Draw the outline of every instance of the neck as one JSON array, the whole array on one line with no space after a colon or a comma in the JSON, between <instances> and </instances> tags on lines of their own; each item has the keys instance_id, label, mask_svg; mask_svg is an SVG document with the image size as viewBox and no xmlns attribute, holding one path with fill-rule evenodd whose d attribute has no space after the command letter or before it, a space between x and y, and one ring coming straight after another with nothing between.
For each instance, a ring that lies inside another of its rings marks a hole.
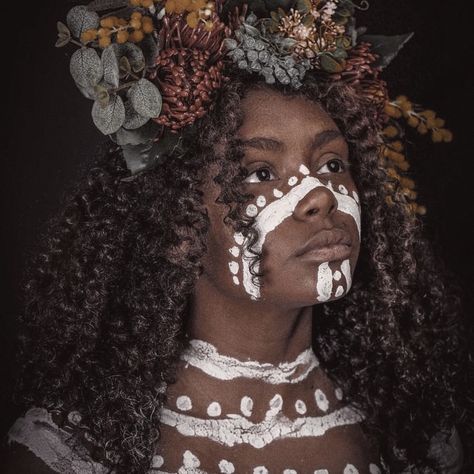
<instances>
[{"instance_id":1,"label":"neck","mask_svg":"<svg viewBox=\"0 0 474 474\"><path fill-rule=\"evenodd\" d=\"M218 353L244 361L249 360L276 365L286 362L293 361L303 352L311 348L312 330L312 313L313 307L295 308L285 308L281 306L271 305L264 301L230 298L214 285L203 274L196 284L191 306L186 332L189 339L197 339L212 344L217 349Z\"/></svg>"}]
</instances>

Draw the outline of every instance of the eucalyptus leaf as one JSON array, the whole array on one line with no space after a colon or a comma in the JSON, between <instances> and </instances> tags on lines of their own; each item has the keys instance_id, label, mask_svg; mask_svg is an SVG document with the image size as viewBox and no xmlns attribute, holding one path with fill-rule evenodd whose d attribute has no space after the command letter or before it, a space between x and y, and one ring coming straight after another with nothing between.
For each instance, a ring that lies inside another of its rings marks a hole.
<instances>
[{"instance_id":1,"label":"eucalyptus leaf","mask_svg":"<svg viewBox=\"0 0 474 474\"><path fill-rule=\"evenodd\" d=\"M224 44L227 49L228 50L232 50L238 47L238 43L235 39L231 38L226 38L222 41L224 41Z\"/></svg>"},{"instance_id":2,"label":"eucalyptus leaf","mask_svg":"<svg viewBox=\"0 0 474 474\"><path fill-rule=\"evenodd\" d=\"M76 82L77 83L75 83L79 90L81 91L82 95L88 99L96 101L95 100L97 99L95 90L95 86L82 86Z\"/></svg>"},{"instance_id":3,"label":"eucalyptus leaf","mask_svg":"<svg viewBox=\"0 0 474 474\"><path fill-rule=\"evenodd\" d=\"M134 176L138 173L155 167L164 162L167 157L176 152L182 152L182 139L181 134L169 132L167 132L157 141L150 140L145 143L137 145L126 145L122 146L123 154L128 168Z\"/></svg>"},{"instance_id":4,"label":"eucalyptus leaf","mask_svg":"<svg viewBox=\"0 0 474 474\"><path fill-rule=\"evenodd\" d=\"M371 44L371 52L380 56L373 65L375 67L381 67L382 69L388 66L407 42L411 39L414 34L413 32L406 34L389 36L379 35L363 35L359 37L358 42L366 42Z\"/></svg>"},{"instance_id":5,"label":"eucalyptus leaf","mask_svg":"<svg viewBox=\"0 0 474 474\"><path fill-rule=\"evenodd\" d=\"M110 138L117 144L121 146L132 145L134 146L146 143L155 138L160 130L161 126L152 120L148 120L146 124L136 129L132 130L127 129L123 126L115 133L110 135Z\"/></svg>"},{"instance_id":6,"label":"eucalyptus leaf","mask_svg":"<svg viewBox=\"0 0 474 474\"><path fill-rule=\"evenodd\" d=\"M72 37L60 34L59 33L58 38L55 44L55 47L63 47L67 45L71 40L71 38Z\"/></svg>"},{"instance_id":7,"label":"eucalyptus leaf","mask_svg":"<svg viewBox=\"0 0 474 474\"><path fill-rule=\"evenodd\" d=\"M149 121L149 117L142 116L134 109L129 100L125 101L125 106L126 116L125 121L123 125L124 128L131 130L137 129L142 126Z\"/></svg>"},{"instance_id":8,"label":"eucalyptus leaf","mask_svg":"<svg viewBox=\"0 0 474 474\"><path fill-rule=\"evenodd\" d=\"M109 103L110 99L110 95L108 89L103 84L99 84L94 87L94 91L96 98L96 99L102 107L106 107Z\"/></svg>"},{"instance_id":9,"label":"eucalyptus leaf","mask_svg":"<svg viewBox=\"0 0 474 474\"><path fill-rule=\"evenodd\" d=\"M344 68L344 64L343 60L337 60L332 56L329 54L324 54L320 56L320 60L321 66L324 70L330 73L336 73L341 72Z\"/></svg>"},{"instance_id":10,"label":"eucalyptus leaf","mask_svg":"<svg viewBox=\"0 0 474 474\"><path fill-rule=\"evenodd\" d=\"M93 86L99 83L103 76L103 70L100 58L97 52L92 48L82 47L74 52L70 61L70 72L76 83L84 87Z\"/></svg>"},{"instance_id":11,"label":"eucalyptus leaf","mask_svg":"<svg viewBox=\"0 0 474 474\"><path fill-rule=\"evenodd\" d=\"M114 87L118 87L119 83L120 75L119 64L116 51L116 45L115 43L108 46L104 49L102 53L101 60L103 71L103 77L104 81Z\"/></svg>"},{"instance_id":12,"label":"eucalyptus leaf","mask_svg":"<svg viewBox=\"0 0 474 474\"><path fill-rule=\"evenodd\" d=\"M87 9L91 11L100 11L118 8L124 7L129 4L129 0L94 0L87 5Z\"/></svg>"},{"instance_id":13,"label":"eucalyptus leaf","mask_svg":"<svg viewBox=\"0 0 474 474\"><path fill-rule=\"evenodd\" d=\"M258 29L246 23L243 23L243 27L244 27L246 33L254 37L256 36L260 36L260 33Z\"/></svg>"},{"instance_id":14,"label":"eucalyptus leaf","mask_svg":"<svg viewBox=\"0 0 474 474\"><path fill-rule=\"evenodd\" d=\"M81 5L80 6L76 6L69 10L66 20L69 28L73 36L80 38L81 34L85 31L91 29L97 29L100 23L100 19L98 14L92 11L88 10L87 6Z\"/></svg>"},{"instance_id":15,"label":"eucalyptus leaf","mask_svg":"<svg viewBox=\"0 0 474 474\"><path fill-rule=\"evenodd\" d=\"M107 135L114 133L122 126L125 120L125 107L122 99L119 95L115 95L110 98L108 105L104 107L97 101L95 101L92 110L92 115L93 121L96 126L102 133Z\"/></svg>"},{"instance_id":16,"label":"eucalyptus leaf","mask_svg":"<svg viewBox=\"0 0 474 474\"><path fill-rule=\"evenodd\" d=\"M155 66L157 56L159 52L159 48L157 43L152 34L147 34L144 38L140 43L140 47L143 55L145 59L146 66L151 67Z\"/></svg>"},{"instance_id":17,"label":"eucalyptus leaf","mask_svg":"<svg viewBox=\"0 0 474 474\"><path fill-rule=\"evenodd\" d=\"M120 58L119 63L119 74L120 78L122 78L132 73L132 71L130 63L127 57L124 56Z\"/></svg>"},{"instance_id":18,"label":"eucalyptus leaf","mask_svg":"<svg viewBox=\"0 0 474 474\"><path fill-rule=\"evenodd\" d=\"M151 118L156 117L160 114L162 106L162 97L160 91L153 83L146 79L142 78L130 87L127 93L132 106L140 115Z\"/></svg>"},{"instance_id":19,"label":"eucalyptus leaf","mask_svg":"<svg viewBox=\"0 0 474 474\"><path fill-rule=\"evenodd\" d=\"M70 37L71 33L69 29L63 22L59 21L57 23L57 29L59 34L69 35Z\"/></svg>"},{"instance_id":20,"label":"eucalyptus leaf","mask_svg":"<svg viewBox=\"0 0 474 474\"><path fill-rule=\"evenodd\" d=\"M145 59L144 54L141 48L134 44L129 42L117 45L117 53L119 58L125 56L129 61L133 71L137 73L141 71L145 68L146 63Z\"/></svg>"}]
</instances>

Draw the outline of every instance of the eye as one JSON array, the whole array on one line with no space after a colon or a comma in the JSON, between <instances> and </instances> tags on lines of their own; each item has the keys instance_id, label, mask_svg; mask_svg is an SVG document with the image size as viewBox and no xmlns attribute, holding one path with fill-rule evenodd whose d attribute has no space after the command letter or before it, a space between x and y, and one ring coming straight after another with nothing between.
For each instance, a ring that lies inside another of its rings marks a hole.
<instances>
[{"instance_id":1,"label":"eye","mask_svg":"<svg viewBox=\"0 0 474 474\"><path fill-rule=\"evenodd\" d=\"M333 159L331 160L330 160L318 170L318 174L327 173L342 173L347 170L349 169L350 165L346 163L339 159Z\"/></svg>"},{"instance_id":2,"label":"eye","mask_svg":"<svg viewBox=\"0 0 474 474\"><path fill-rule=\"evenodd\" d=\"M249 183L258 183L264 181L268 181L272 180L272 175L274 180L275 179L274 175L268 167L262 167L248 174L244 182Z\"/></svg>"}]
</instances>

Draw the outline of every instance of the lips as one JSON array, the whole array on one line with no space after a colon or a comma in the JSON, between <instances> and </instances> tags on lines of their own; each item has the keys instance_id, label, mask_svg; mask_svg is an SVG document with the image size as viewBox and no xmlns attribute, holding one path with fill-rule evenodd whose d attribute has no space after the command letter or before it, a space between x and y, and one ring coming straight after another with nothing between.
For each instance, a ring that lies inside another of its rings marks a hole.
<instances>
[{"instance_id":1,"label":"lips","mask_svg":"<svg viewBox=\"0 0 474 474\"><path fill-rule=\"evenodd\" d=\"M352 241L350 235L346 232L340 229L335 229L327 230L325 229L314 235L302 248L297 251L296 256L308 255L313 257L322 261L328 261L348 258L351 252Z\"/></svg>"}]
</instances>

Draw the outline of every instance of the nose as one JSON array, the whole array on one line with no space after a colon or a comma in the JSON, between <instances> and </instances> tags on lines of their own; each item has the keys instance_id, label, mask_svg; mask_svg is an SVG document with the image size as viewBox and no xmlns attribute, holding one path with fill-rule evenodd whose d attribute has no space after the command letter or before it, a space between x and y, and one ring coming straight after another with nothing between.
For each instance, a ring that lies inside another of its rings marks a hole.
<instances>
[{"instance_id":1,"label":"nose","mask_svg":"<svg viewBox=\"0 0 474 474\"><path fill-rule=\"evenodd\" d=\"M338 206L337 200L334 194L327 188L323 186L318 186L307 193L299 202L296 206L294 212L294 216L296 219L303 220L309 219L317 217L323 219L336 211Z\"/></svg>"}]
</instances>

